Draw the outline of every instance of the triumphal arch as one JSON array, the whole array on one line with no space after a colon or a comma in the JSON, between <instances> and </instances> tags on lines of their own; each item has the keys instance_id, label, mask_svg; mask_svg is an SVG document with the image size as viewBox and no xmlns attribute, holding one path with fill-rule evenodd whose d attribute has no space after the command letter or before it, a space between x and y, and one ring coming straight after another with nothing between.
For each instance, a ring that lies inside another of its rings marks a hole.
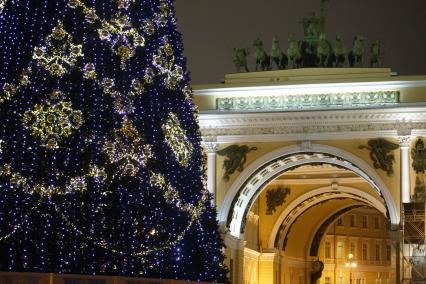
<instances>
[{"instance_id":1,"label":"triumphal arch","mask_svg":"<svg viewBox=\"0 0 426 284\"><path fill-rule=\"evenodd\" d=\"M195 87L195 101L199 108L199 120L207 157L208 187L214 196L220 226L226 246L225 250L232 283L269 284L298 283L400 283L425 279L426 272L424 244L425 238L424 216L426 153L424 142L426 134L426 76L399 76L384 68L310 68L292 70L229 74L223 84Z\"/></svg>"}]
</instances>

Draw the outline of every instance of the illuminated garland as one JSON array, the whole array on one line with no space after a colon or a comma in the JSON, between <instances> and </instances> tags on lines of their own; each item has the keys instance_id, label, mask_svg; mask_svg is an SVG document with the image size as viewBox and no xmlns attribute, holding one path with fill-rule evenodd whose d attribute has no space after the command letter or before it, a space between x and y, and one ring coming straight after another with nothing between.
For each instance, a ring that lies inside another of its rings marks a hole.
<instances>
[{"instance_id":1,"label":"illuminated garland","mask_svg":"<svg viewBox=\"0 0 426 284\"><path fill-rule=\"evenodd\" d=\"M78 58L83 57L82 49L82 45L76 45L72 43L73 39L71 35L64 30L62 22L60 20L57 25L53 30L53 31L45 40L46 45L37 47L34 49L33 58L34 59L51 74L57 76L62 76L67 73L68 73L70 68L74 67L77 62Z\"/></svg>"},{"instance_id":2,"label":"illuminated garland","mask_svg":"<svg viewBox=\"0 0 426 284\"><path fill-rule=\"evenodd\" d=\"M187 137L185 131L181 126L181 124L176 114L172 113L171 112L166 122L162 127L163 133L164 133L166 142L173 151L178 162L184 167L188 166L189 161L194 151L194 147L191 142Z\"/></svg>"},{"instance_id":3,"label":"illuminated garland","mask_svg":"<svg viewBox=\"0 0 426 284\"><path fill-rule=\"evenodd\" d=\"M31 130L32 135L36 136L41 139L44 147L51 149L58 148L58 142L62 139L71 135L72 130L78 129L83 123L83 115L81 111L72 109L71 102L62 99L63 93L55 89L52 93L49 99L45 105L36 104L33 110L26 111L23 117L23 123L26 128Z\"/></svg>"},{"instance_id":4,"label":"illuminated garland","mask_svg":"<svg viewBox=\"0 0 426 284\"><path fill-rule=\"evenodd\" d=\"M70 178L66 183L65 187L54 186L41 183L37 183L31 186L29 179L23 176L19 173L12 170L10 164L5 164L0 167L0 177L8 178L11 188L21 188L28 192L28 193L37 195L42 197L44 196L49 197L55 195L61 195L74 193L78 191L84 191L88 188L84 177L76 177ZM87 177L91 177L88 174Z\"/></svg>"},{"instance_id":5,"label":"illuminated garland","mask_svg":"<svg viewBox=\"0 0 426 284\"><path fill-rule=\"evenodd\" d=\"M0 103L2 103L9 100L19 91L21 87L27 86L30 82L30 76L32 71L31 67L24 69L21 73L21 77L17 86L11 83L5 83L3 86L3 94L0 94Z\"/></svg>"},{"instance_id":6,"label":"illuminated garland","mask_svg":"<svg viewBox=\"0 0 426 284\"><path fill-rule=\"evenodd\" d=\"M115 163L122 176L136 176L139 172L141 168L145 166L148 161L152 156L151 147L153 146L144 144L143 141L138 132L127 118L125 118L121 129L115 133L115 140L107 140L103 148L109 159L110 163ZM122 139L122 134L126 138Z\"/></svg>"},{"instance_id":7,"label":"illuminated garland","mask_svg":"<svg viewBox=\"0 0 426 284\"><path fill-rule=\"evenodd\" d=\"M96 11L92 8L87 7L81 0L72 0L67 3L70 7L75 9L81 7L86 19L89 23L98 25L99 27L97 30L99 39L110 44L112 52L121 58L121 68L125 69L127 61L134 56L137 48L145 46L145 38L141 35L138 32L131 24L128 16L124 15L118 15L109 22L100 18L96 13ZM118 1L119 9L128 9L132 1Z\"/></svg>"},{"instance_id":8,"label":"illuminated garland","mask_svg":"<svg viewBox=\"0 0 426 284\"><path fill-rule=\"evenodd\" d=\"M7 0L0 0L0 14L1 14L7 2Z\"/></svg>"}]
</instances>

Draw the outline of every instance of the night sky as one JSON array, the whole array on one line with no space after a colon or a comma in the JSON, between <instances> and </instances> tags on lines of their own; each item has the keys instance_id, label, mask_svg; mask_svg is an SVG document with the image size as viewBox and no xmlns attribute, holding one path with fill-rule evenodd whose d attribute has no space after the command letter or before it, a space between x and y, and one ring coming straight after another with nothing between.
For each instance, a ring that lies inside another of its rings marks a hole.
<instances>
[{"instance_id":1,"label":"night sky","mask_svg":"<svg viewBox=\"0 0 426 284\"><path fill-rule=\"evenodd\" d=\"M320 0L176 0L175 4L177 12L179 28L183 35L185 50L192 79L192 84L218 83L224 79L224 74L234 72L233 57L233 47L249 47L254 39L259 38L264 41L265 49L269 53L273 35L279 36L282 50L286 52L288 44L288 36L293 35L301 40L303 33L302 27L298 22L304 17L309 16L314 10L318 15L320 11ZM366 49L369 49L371 42L377 39L382 42L383 58L383 67L390 67L401 75L426 75L426 0L330 0L326 7L326 29L327 35L333 45L336 33L340 34L344 39L349 51L352 46L353 37L357 34L363 34L366 38ZM251 53L250 60L252 70L254 60Z\"/></svg>"}]
</instances>

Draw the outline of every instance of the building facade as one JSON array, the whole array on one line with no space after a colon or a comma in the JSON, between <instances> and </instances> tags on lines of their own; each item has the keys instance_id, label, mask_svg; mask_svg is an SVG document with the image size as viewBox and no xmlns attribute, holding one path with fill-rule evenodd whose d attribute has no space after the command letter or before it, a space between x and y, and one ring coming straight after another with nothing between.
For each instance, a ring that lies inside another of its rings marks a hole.
<instances>
[{"instance_id":1,"label":"building facade","mask_svg":"<svg viewBox=\"0 0 426 284\"><path fill-rule=\"evenodd\" d=\"M208 175L208 188L214 194L218 217L225 242L227 259L232 283L348 283L347 255L352 250L357 266L352 269L352 283L394 283L423 279L424 247L424 155L423 140L426 135L426 76L396 76L386 68L340 69L306 69L236 74L226 75L225 84L195 87L195 101L200 110L199 118L203 140L207 153Z\"/></svg>"}]
</instances>

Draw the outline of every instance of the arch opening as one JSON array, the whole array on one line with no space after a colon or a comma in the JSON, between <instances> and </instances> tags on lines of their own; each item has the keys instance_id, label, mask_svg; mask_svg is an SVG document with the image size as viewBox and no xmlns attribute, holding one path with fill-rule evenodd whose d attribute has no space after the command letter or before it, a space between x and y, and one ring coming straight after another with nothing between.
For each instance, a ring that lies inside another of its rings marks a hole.
<instances>
[{"instance_id":1,"label":"arch opening","mask_svg":"<svg viewBox=\"0 0 426 284\"><path fill-rule=\"evenodd\" d=\"M377 191L383 199L386 215L392 224L399 224L399 214L391 195L387 187L376 172L364 161L352 154L341 149L329 146L317 144L308 144L304 143L278 149L267 154L258 159L246 168L232 185L226 196L219 215L219 220L222 226L226 226L229 230L230 235L239 238L244 231L247 213L255 200L257 199L266 186L280 175L290 170L306 165L327 164L346 169L354 173L366 181L373 188Z\"/></svg>"}]
</instances>

